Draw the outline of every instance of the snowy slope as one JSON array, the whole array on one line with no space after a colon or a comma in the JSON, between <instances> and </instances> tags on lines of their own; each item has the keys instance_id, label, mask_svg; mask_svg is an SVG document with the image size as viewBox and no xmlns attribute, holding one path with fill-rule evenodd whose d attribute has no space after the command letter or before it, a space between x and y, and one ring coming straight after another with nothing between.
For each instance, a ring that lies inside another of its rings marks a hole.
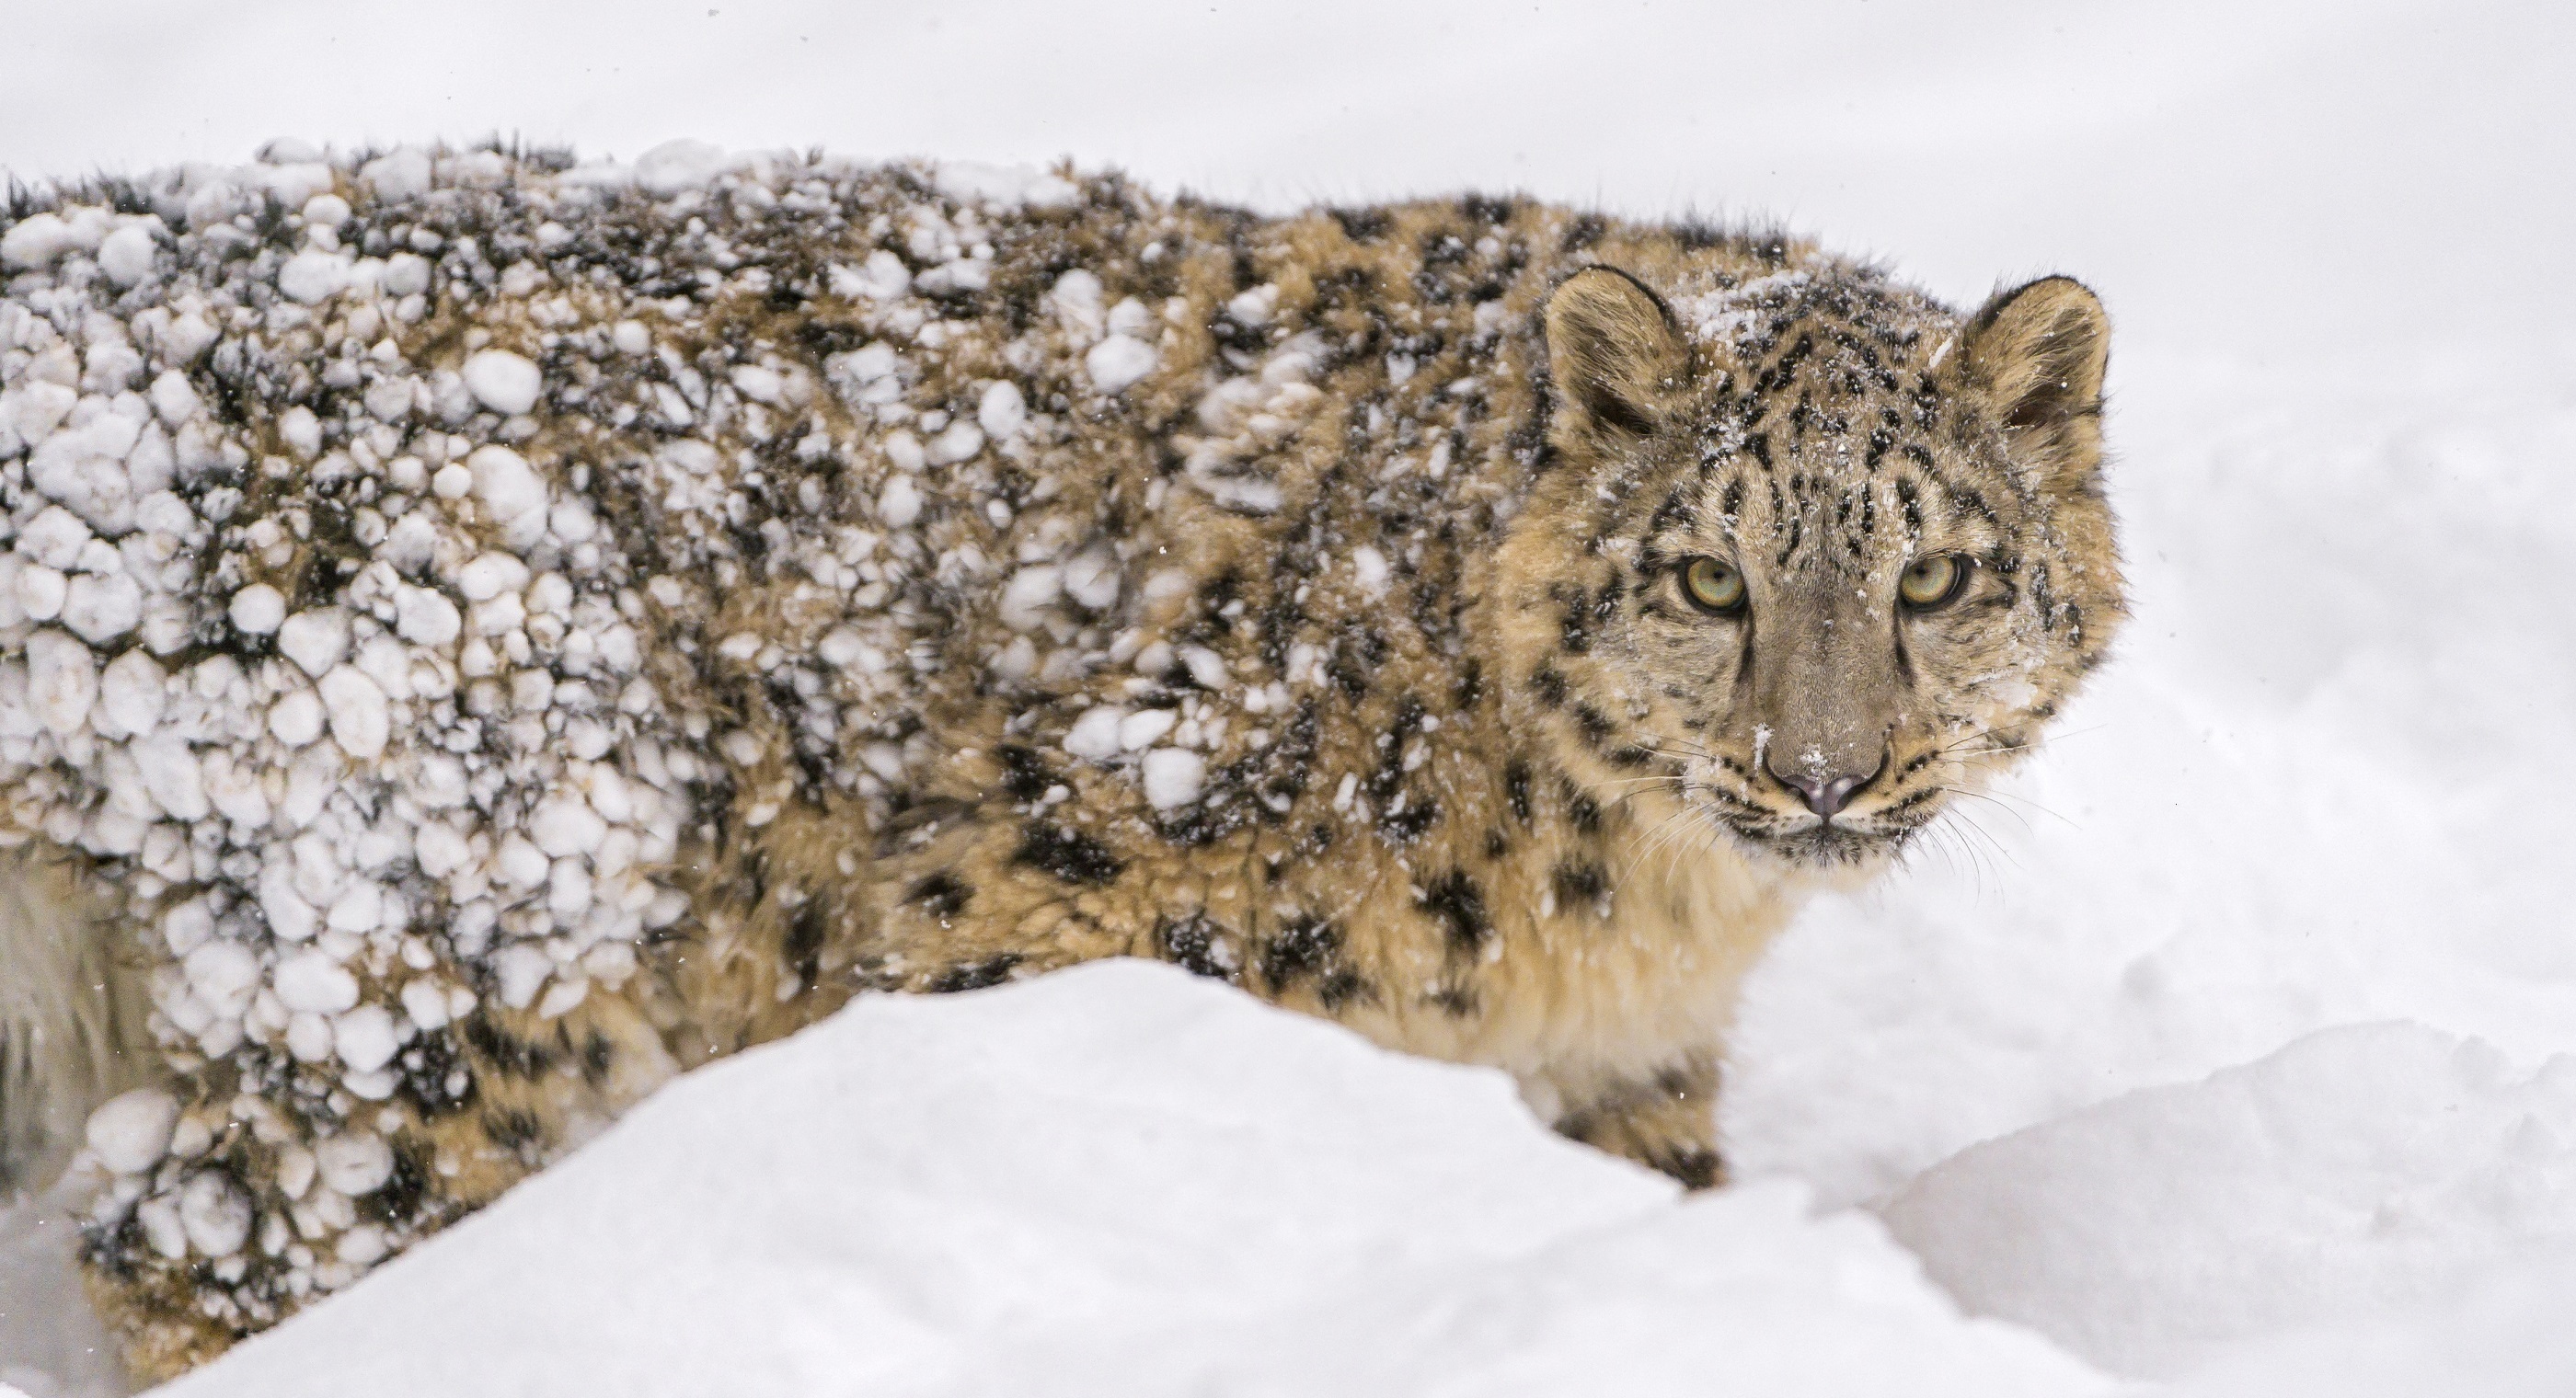
<instances>
[{"instance_id":1,"label":"snowy slope","mask_svg":"<svg viewBox=\"0 0 2576 1398\"><path fill-rule=\"evenodd\" d=\"M381 1391L580 1391L831 1391L871 1374L894 1392L1117 1391L1642 1392L2098 1392L2117 1370L2193 1395L2576 1392L2576 1067L2576 919L2565 891L2576 761L2576 282L2561 261L2576 236L2576 102L2563 78L2576 10L2527 2L2072 7L2020 0L1959 4L1396 6L867 6L806 1L448 6L439 17L297 0L209 21L165 0L9 15L0 167L21 177L242 156L280 132L347 144L505 131L629 158L669 137L1006 160L1075 157L1269 206L1481 184L1637 210L1771 211L1970 301L1996 279L2066 269L2098 284L2117 318L2111 430L2138 612L2121 655L2022 778L1881 889L1814 908L1756 980L1725 1110L1743 1190L1694 1202L1538 1134L1489 1078L1402 1061L1139 967L859 1014L682 1086L505 1204L193 1382L202 1392L307 1391L367 1364ZM89 1384L53 1244L25 1212L0 1221L0 1379Z\"/></svg>"},{"instance_id":2,"label":"snowy slope","mask_svg":"<svg viewBox=\"0 0 2576 1398\"><path fill-rule=\"evenodd\" d=\"M1762 1392L2063 1395L2108 1387L2033 1337L1961 1319L1879 1229L1855 1216L1809 1222L1800 1188L1781 1182L1679 1203L1669 1181L1556 1139L1532 1121L1500 1074L1395 1058L1333 1027L1274 1011L1166 966L1119 962L951 1000L874 999L797 1038L683 1079L569 1161L325 1307L171 1387L173 1395L697 1394L1563 1393L1609 1375L1630 1394L1705 1392L1718 1378Z\"/></svg>"}]
</instances>

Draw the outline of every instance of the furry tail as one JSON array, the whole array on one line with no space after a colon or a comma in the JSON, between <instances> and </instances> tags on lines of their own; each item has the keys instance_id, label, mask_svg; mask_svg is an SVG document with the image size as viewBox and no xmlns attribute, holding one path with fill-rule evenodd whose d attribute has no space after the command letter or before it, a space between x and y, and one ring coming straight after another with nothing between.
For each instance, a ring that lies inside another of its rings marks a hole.
<instances>
[{"instance_id":1,"label":"furry tail","mask_svg":"<svg viewBox=\"0 0 2576 1398\"><path fill-rule=\"evenodd\" d=\"M152 1071L145 996L138 969L115 953L107 907L64 859L31 847L0 852L0 1200L13 1192L43 1189L59 1175L78 1147L89 1112L109 1098L146 1080Z\"/></svg>"}]
</instances>

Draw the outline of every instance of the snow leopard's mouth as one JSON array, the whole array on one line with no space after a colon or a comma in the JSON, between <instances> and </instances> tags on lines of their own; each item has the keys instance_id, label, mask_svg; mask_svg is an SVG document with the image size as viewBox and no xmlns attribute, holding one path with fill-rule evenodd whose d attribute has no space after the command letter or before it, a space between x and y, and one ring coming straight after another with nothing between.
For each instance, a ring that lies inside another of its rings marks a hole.
<instances>
[{"instance_id":1,"label":"snow leopard's mouth","mask_svg":"<svg viewBox=\"0 0 2576 1398\"><path fill-rule=\"evenodd\" d=\"M1824 868L1846 868L1874 863L1893 857L1911 831L1889 834L1854 829L1832 821L1821 821L1799 831L1755 833L1737 830L1738 837L1761 853L1795 865Z\"/></svg>"},{"instance_id":2,"label":"snow leopard's mouth","mask_svg":"<svg viewBox=\"0 0 2576 1398\"><path fill-rule=\"evenodd\" d=\"M1892 824L1865 814L1819 818L1803 812L1793 815L1721 803L1705 808L1710 819L1733 836L1738 846L1755 855L1802 868L1850 870L1864 868L1895 857L1921 827L1919 822Z\"/></svg>"}]
</instances>

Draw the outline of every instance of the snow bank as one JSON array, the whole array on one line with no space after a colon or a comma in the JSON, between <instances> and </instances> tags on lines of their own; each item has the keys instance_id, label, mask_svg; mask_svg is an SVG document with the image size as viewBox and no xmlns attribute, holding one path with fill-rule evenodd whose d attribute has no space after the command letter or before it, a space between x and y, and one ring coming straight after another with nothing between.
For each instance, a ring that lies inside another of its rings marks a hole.
<instances>
[{"instance_id":1,"label":"snow bank","mask_svg":"<svg viewBox=\"0 0 2576 1398\"><path fill-rule=\"evenodd\" d=\"M2291 1394L2330 1394L2337 1398L2421 1398L2425 1395L2477 1395L2481 1398L2561 1398L2576 1390L2576 1331L2566 1320L2576 1309L2576 1253L2563 1253L2552 1260L2498 1269L2444 1301L2407 1310L2379 1313L2246 1346L2173 1390L2173 1398L2271 1398Z\"/></svg>"},{"instance_id":2,"label":"snow bank","mask_svg":"<svg viewBox=\"0 0 2576 1398\"><path fill-rule=\"evenodd\" d=\"M112 1340L90 1312L73 1267L83 1190L76 1184L43 1196L19 1200L0 1209L0 1398L105 1398L126 1392Z\"/></svg>"},{"instance_id":3,"label":"snow bank","mask_svg":"<svg viewBox=\"0 0 2576 1398\"><path fill-rule=\"evenodd\" d=\"M2228 1342L2454 1292L2498 1263L2576 1249L2576 1057L2555 1058L2536 1074L2517 1074L2492 1046L2398 1023L2318 1032L2255 1064L2218 1073L2203 1083L2146 1090L1968 1149L1912 1181L1881 1211L1894 1235L1923 1258L1929 1274L1972 1310L2024 1323L2119 1372L2176 1373Z\"/></svg>"},{"instance_id":4,"label":"snow bank","mask_svg":"<svg viewBox=\"0 0 2576 1398\"><path fill-rule=\"evenodd\" d=\"M872 998L807 1033L683 1078L580 1153L334 1299L169 1388L176 1395L729 1394L1566 1393L1615 1377L1622 1393L2078 1395L2109 1384L2033 1337L1960 1317L1865 1215L1810 1219L1803 1190L1784 1182L1679 1202L1669 1181L1557 1139L1533 1122L1501 1075L1390 1056L1350 1035L1157 965L1108 962L993 991L938 999Z\"/></svg>"}]
</instances>

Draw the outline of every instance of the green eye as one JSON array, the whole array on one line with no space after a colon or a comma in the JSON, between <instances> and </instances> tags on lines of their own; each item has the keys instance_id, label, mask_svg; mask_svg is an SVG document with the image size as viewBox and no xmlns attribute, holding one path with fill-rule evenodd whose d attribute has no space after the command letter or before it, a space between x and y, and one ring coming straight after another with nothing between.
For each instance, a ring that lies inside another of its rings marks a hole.
<instances>
[{"instance_id":1,"label":"green eye","mask_svg":"<svg viewBox=\"0 0 2576 1398\"><path fill-rule=\"evenodd\" d=\"M1712 613L1725 613L1739 610L1745 602L1746 587L1743 575L1731 565L1711 557L1701 557L1690 560L1683 573L1683 592L1695 606Z\"/></svg>"},{"instance_id":2,"label":"green eye","mask_svg":"<svg viewBox=\"0 0 2576 1398\"><path fill-rule=\"evenodd\" d=\"M1906 569L1899 581L1900 596L1907 606L1920 610L1936 608L1954 600L1963 588L1970 566L1956 555L1935 555L1917 560Z\"/></svg>"}]
</instances>

